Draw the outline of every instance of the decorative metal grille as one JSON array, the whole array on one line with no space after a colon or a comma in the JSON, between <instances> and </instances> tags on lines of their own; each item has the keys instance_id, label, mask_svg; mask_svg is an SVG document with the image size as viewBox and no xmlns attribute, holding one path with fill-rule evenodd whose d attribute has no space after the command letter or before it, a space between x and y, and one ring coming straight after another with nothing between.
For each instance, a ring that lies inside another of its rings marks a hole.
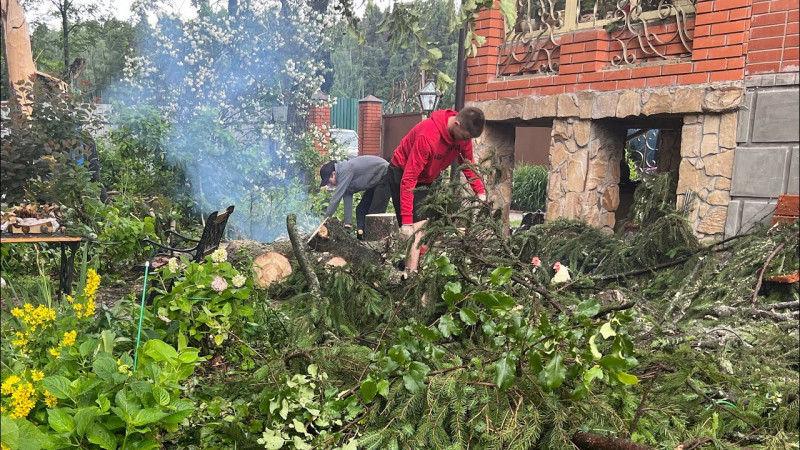
<instances>
[{"instance_id":1,"label":"decorative metal grille","mask_svg":"<svg viewBox=\"0 0 800 450\"><path fill-rule=\"evenodd\" d=\"M687 25L687 18L694 13L696 0L517 0L518 17L514 26L507 30L505 42L501 47L498 66L500 75L512 75L558 73L558 61L560 46L558 36L572 31L602 27L608 30L611 39L622 48L610 57L609 65L617 66L636 63L652 58L668 59L691 54L691 38ZM654 25L675 22L659 32L654 32ZM677 50L673 44L680 45Z\"/></svg>"},{"instance_id":2,"label":"decorative metal grille","mask_svg":"<svg viewBox=\"0 0 800 450\"><path fill-rule=\"evenodd\" d=\"M658 143L659 129L633 129L628 131L625 148L628 157L636 166L636 170L638 175L653 173L657 170L658 154Z\"/></svg>"}]
</instances>

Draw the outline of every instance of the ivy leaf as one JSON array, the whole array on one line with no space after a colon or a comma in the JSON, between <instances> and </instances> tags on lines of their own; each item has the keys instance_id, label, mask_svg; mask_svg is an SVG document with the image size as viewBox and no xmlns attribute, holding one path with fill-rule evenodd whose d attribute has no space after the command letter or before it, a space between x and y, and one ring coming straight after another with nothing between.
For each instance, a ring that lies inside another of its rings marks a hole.
<instances>
[{"instance_id":1,"label":"ivy leaf","mask_svg":"<svg viewBox=\"0 0 800 450\"><path fill-rule=\"evenodd\" d=\"M544 389L551 391L556 389L561 386L566 377L566 369L563 361L563 357L560 353L556 351L548 362L547 364L539 375L538 382Z\"/></svg>"},{"instance_id":2,"label":"ivy leaf","mask_svg":"<svg viewBox=\"0 0 800 450\"><path fill-rule=\"evenodd\" d=\"M598 359L602 358L602 354L599 350L596 344L596 341L597 335L592 335L589 339L589 345L591 353L594 358L594 359Z\"/></svg>"},{"instance_id":3,"label":"ivy leaf","mask_svg":"<svg viewBox=\"0 0 800 450\"><path fill-rule=\"evenodd\" d=\"M462 291L462 285L458 282L448 282L445 286L445 292L442 293L442 297L448 305L448 306L452 306L456 303L460 301L464 298Z\"/></svg>"},{"instance_id":4,"label":"ivy leaf","mask_svg":"<svg viewBox=\"0 0 800 450\"><path fill-rule=\"evenodd\" d=\"M497 286L501 286L505 284L510 278L512 274L512 269L509 267L498 267L491 272L491 281L492 285Z\"/></svg>"},{"instance_id":5,"label":"ivy leaf","mask_svg":"<svg viewBox=\"0 0 800 450\"><path fill-rule=\"evenodd\" d=\"M608 339L609 337L616 336L616 332L615 331L612 327L610 322L606 322L601 326L600 331L600 332L604 339Z\"/></svg>"},{"instance_id":6,"label":"ivy leaf","mask_svg":"<svg viewBox=\"0 0 800 450\"><path fill-rule=\"evenodd\" d=\"M367 379L361 382L360 390L361 396L365 403L369 403L372 401L378 390L377 383L371 379Z\"/></svg>"},{"instance_id":7,"label":"ivy leaf","mask_svg":"<svg viewBox=\"0 0 800 450\"><path fill-rule=\"evenodd\" d=\"M577 319L585 319L590 318L599 312L600 307L597 301L593 299L582 301L578 306L573 316Z\"/></svg>"},{"instance_id":8,"label":"ivy leaf","mask_svg":"<svg viewBox=\"0 0 800 450\"><path fill-rule=\"evenodd\" d=\"M388 380L382 379L384 380L380 380L377 384L377 388L378 394L379 394L385 398L387 398L389 392L388 387L389 389L389 384Z\"/></svg>"},{"instance_id":9,"label":"ivy leaf","mask_svg":"<svg viewBox=\"0 0 800 450\"><path fill-rule=\"evenodd\" d=\"M629 374L621 371L617 371L613 373L617 379L621 382L626 385L633 385L639 382L638 378L635 375Z\"/></svg>"},{"instance_id":10,"label":"ivy leaf","mask_svg":"<svg viewBox=\"0 0 800 450\"><path fill-rule=\"evenodd\" d=\"M495 363L496 371L496 376L495 383L501 391L505 391L512 385L515 378L515 362L512 355L506 354L502 358Z\"/></svg>"},{"instance_id":11,"label":"ivy leaf","mask_svg":"<svg viewBox=\"0 0 800 450\"><path fill-rule=\"evenodd\" d=\"M414 361L409 366L409 370L407 374L403 376L404 385L409 392L416 393L423 389L424 389L424 378L430 370L428 366L420 362Z\"/></svg>"},{"instance_id":12,"label":"ivy leaf","mask_svg":"<svg viewBox=\"0 0 800 450\"><path fill-rule=\"evenodd\" d=\"M584 374L584 380L586 384L590 384L594 379L603 379L603 371L601 367L596 365L589 370Z\"/></svg>"}]
</instances>

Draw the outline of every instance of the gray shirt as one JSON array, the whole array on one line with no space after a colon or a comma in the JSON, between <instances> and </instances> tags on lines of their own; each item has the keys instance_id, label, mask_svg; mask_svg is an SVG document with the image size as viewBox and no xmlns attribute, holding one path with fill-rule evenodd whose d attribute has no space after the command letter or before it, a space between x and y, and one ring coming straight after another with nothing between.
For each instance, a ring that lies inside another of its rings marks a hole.
<instances>
[{"instance_id":1,"label":"gray shirt","mask_svg":"<svg viewBox=\"0 0 800 450\"><path fill-rule=\"evenodd\" d=\"M363 155L335 164L336 178L336 187L325 214L327 218L331 217L338 207L339 201L344 197L344 212L345 224L350 224L352 217L352 198L354 193L363 191L375 187L385 175L388 169L389 163L381 157L369 155Z\"/></svg>"}]
</instances>

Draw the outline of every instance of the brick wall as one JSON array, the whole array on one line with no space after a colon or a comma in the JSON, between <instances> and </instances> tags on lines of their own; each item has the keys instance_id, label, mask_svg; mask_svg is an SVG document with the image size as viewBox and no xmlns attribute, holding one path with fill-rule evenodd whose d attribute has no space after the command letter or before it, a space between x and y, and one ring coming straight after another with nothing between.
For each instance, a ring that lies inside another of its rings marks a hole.
<instances>
[{"instance_id":1,"label":"brick wall","mask_svg":"<svg viewBox=\"0 0 800 450\"><path fill-rule=\"evenodd\" d=\"M611 91L621 89L698 84L744 80L745 73L798 72L798 4L796 0L698 0L695 16L687 21L686 28L693 40L689 42L690 54L678 41L656 48L669 59L648 57L639 50L636 64L616 67L611 64L611 57L621 49L621 44L603 27L555 35L556 47L552 57L558 65L558 74L525 74L517 76L498 76L498 62L503 58L500 47L504 39L504 27L501 14L497 9L482 12L476 23L476 32L488 40L468 62L466 102L535 95L553 95L584 90ZM662 36L674 35L676 28L675 22L651 27L650 31Z\"/></svg>"},{"instance_id":2,"label":"brick wall","mask_svg":"<svg viewBox=\"0 0 800 450\"><path fill-rule=\"evenodd\" d=\"M800 13L797 0L752 0L752 14L745 70L748 75L752 74L786 72L797 72L799 66L798 61L799 17Z\"/></svg>"},{"instance_id":3,"label":"brick wall","mask_svg":"<svg viewBox=\"0 0 800 450\"><path fill-rule=\"evenodd\" d=\"M318 130L325 131L323 142L315 142L315 147L321 154L327 154L329 145L329 135L327 132L330 127L330 107L326 106L310 106L308 114L308 124L315 126Z\"/></svg>"},{"instance_id":4,"label":"brick wall","mask_svg":"<svg viewBox=\"0 0 800 450\"><path fill-rule=\"evenodd\" d=\"M381 131L382 109L382 100L371 95L359 100L358 126L359 142L359 155L370 155L381 156Z\"/></svg>"}]
</instances>

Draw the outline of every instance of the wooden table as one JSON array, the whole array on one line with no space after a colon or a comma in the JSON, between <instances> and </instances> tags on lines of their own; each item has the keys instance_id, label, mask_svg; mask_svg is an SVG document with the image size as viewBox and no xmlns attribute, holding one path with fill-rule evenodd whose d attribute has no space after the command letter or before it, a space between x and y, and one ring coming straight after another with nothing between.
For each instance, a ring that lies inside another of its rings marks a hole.
<instances>
[{"instance_id":1,"label":"wooden table","mask_svg":"<svg viewBox=\"0 0 800 450\"><path fill-rule=\"evenodd\" d=\"M79 245L85 238L60 234L11 234L5 233L0 236L0 244L23 243L33 244L40 243L59 243L61 252L61 261L59 275L59 286L58 293L60 298L61 293L71 293L71 288L73 275L74 259ZM65 255L67 246L71 250L69 256Z\"/></svg>"}]
</instances>

